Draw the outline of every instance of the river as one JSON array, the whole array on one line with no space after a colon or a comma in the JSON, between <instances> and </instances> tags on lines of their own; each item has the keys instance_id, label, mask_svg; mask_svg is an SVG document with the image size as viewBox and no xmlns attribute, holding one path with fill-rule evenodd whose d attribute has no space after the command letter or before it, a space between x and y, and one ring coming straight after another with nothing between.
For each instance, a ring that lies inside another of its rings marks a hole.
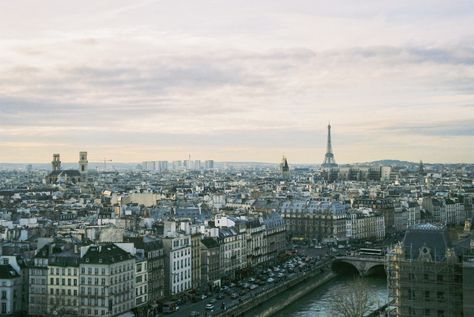
<instances>
[{"instance_id":1,"label":"river","mask_svg":"<svg viewBox=\"0 0 474 317\"><path fill-rule=\"evenodd\" d=\"M275 317L324 317L335 316L331 312L331 298L338 296L346 290L350 281L355 278L349 274L343 274L336 277L327 283L316 289L288 306L279 312L273 315ZM370 300L374 309L387 301L387 290L386 277L383 275L378 275L374 276L370 276L365 278L369 287ZM288 294L283 293L270 301L274 303L274 300L282 299ZM264 309L266 303L256 310ZM256 316L260 315L256 311Z\"/></svg>"},{"instance_id":2,"label":"river","mask_svg":"<svg viewBox=\"0 0 474 317\"><path fill-rule=\"evenodd\" d=\"M333 298L339 294L344 293L348 286L348 283L354 278L350 275L346 274L338 276L326 284L318 288L285 308L285 309L274 315L276 317L317 317L333 316L330 311L331 309L331 298ZM373 308L387 301L387 290L386 277L382 275L365 277L370 290L369 293Z\"/></svg>"}]
</instances>

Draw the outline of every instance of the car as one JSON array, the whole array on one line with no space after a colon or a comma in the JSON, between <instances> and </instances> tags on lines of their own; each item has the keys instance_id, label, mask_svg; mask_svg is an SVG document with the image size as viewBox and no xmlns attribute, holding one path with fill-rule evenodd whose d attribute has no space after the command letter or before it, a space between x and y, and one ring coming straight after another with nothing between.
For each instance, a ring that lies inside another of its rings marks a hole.
<instances>
[{"instance_id":1,"label":"car","mask_svg":"<svg viewBox=\"0 0 474 317\"><path fill-rule=\"evenodd\" d=\"M207 298L207 295L203 294L199 297L203 300Z\"/></svg>"},{"instance_id":2,"label":"car","mask_svg":"<svg viewBox=\"0 0 474 317\"><path fill-rule=\"evenodd\" d=\"M189 316L192 317L198 317L200 316L200 312L196 311L191 311Z\"/></svg>"},{"instance_id":3,"label":"car","mask_svg":"<svg viewBox=\"0 0 474 317\"><path fill-rule=\"evenodd\" d=\"M255 282L255 278L252 277L247 280L252 283L253 282Z\"/></svg>"},{"instance_id":4,"label":"car","mask_svg":"<svg viewBox=\"0 0 474 317\"><path fill-rule=\"evenodd\" d=\"M215 304L217 300L214 298L213 298L208 302L211 304Z\"/></svg>"},{"instance_id":5,"label":"car","mask_svg":"<svg viewBox=\"0 0 474 317\"><path fill-rule=\"evenodd\" d=\"M253 290L257 288L258 286L255 284L251 284L250 286L250 290Z\"/></svg>"},{"instance_id":6,"label":"car","mask_svg":"<svg viewBox=\"0 0 474 317\"><path fill-rule=\"evenodd\" d=\"M208 310L213 310L214 309L214 305L210 304L206 304L205 309Z\"/></svg>"},{"instance_id":7,"label":"car","mask_svg":"<svg viewBox=\"0 0 474 317\"><path fill-rule=\"evenodd\" d=\"M238 294L234 292L234 293L231 294L231 298L234 299L240 298L239 297L239 295Z\"/></svg>"},{"instance_id":8,"label":"car","mask_svg":"<svg viewBox=\"0 0 474 317\"><path fill-rule=\"evenodd\" d=\"M273 283L275 280L274 279L270 277L270 278L267 279L267 283Z\"/></svg>"}]
</instances>

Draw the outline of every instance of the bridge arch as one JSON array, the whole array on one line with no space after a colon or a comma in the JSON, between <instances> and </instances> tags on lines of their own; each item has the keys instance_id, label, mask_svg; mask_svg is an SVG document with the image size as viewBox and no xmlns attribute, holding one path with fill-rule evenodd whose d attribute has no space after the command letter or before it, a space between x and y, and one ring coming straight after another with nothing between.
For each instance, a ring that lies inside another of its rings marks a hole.
<instances>
[{"instance_id":1,"label":"bridge arch","mask_svg":"<svg viewBox=\"0 0 474 317\"><path fill-rule=\"evenodd\" d=\"M360 275L359 268L351 262L342 260L334 260L332 263L331 267L332 271L339 274L343 274Z\"/></svg>"},{"instance_id":2,"label":"bridge arch","mask_svg":"<svg viewBox=\"0 0 474 317\"><path fill-rule=\"evenodd\" d=\"M380 263L379 264L375 264L369 267L365 274L365 276L376 275L382 275L380 274L386 275L385 265Z\"/></svg>"},{"instance_id":3,"label":"bridge arch","mask_svg":"<svg viewBox=\"0 0 474 317\"><path fill-rule=\"evenodd\" d=\"M353 258L349 258L341 257L334 260L331 266L332 270L337 273L355 273L363 277L366 276L378 274L386 274L385 269L384 262L378 261L369 261L361 259Z\"/></svg>"}]
</instances>

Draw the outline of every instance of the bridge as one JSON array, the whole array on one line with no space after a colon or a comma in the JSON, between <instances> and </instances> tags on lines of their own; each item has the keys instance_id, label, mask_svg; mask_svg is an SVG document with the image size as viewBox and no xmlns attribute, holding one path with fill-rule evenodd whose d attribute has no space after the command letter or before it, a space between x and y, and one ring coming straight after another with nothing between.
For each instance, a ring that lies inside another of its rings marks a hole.
<instances>
[{"instance_id":1,"label":"bridge","mask_svg":"<svg viewBox=\"0 0 474 317\"><path fill-rule=\"evenodd\" d=\"M364 277L373 274L379 270L385 270L385 256L380 256L354 255L346 255L344 256L338 256L334 258L332 265L332 269L335 271L343 265L347 265L351 266L357 270L360 276Z\"/></svg>"}]
</instances>

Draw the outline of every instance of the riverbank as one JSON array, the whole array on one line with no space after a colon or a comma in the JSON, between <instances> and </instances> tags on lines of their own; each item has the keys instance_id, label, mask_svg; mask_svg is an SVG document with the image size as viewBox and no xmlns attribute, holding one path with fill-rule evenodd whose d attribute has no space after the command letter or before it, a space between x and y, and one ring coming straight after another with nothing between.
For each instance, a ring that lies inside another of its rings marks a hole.
<instances>
[{"instance_id":1,"label":"riverbank","mask_svg":"<svg viewBox=\"0 0 474 317\"><path fill-rule=\"evenodd\" d=\"M286 281L275 287L267 290L259 294L258 295L224 311L216 313L212 316L221 317L232 317L243 316L248 314L254 316L269 316L291 304L292 303L321 285L327 282L336 276L331 270L330 268L332 261L328 260L323 263L319 264L309 271L303 272L296 277ZM276 296L287 291L291 292L290 296L286 297L284 301L279 301L278 304L274 305L260 313L255 315L254 311L261 305L267 302Z\"/></svg>"},{"instance_id":2,"label":"riverbank","mask_svg":"<svg viewBox=\"0 0 474 317\"><path fill-rule=\"evenodd\" d=\"M249 315L253 316L262 317L267 317L272 316L276 313L282 310L293 303L322 285L328 282L334 278L336 274L332 272L328 272L323 275L312 279L309 279L302 284L296 286L291 289L284 290L289 293L289 296L282 301L278 301L271 306L266 308L260 312L256 311L260 309L258 307L254 309L256 313L252 313L253 310L249 311Z\"/></svg>"}]
</instances>

